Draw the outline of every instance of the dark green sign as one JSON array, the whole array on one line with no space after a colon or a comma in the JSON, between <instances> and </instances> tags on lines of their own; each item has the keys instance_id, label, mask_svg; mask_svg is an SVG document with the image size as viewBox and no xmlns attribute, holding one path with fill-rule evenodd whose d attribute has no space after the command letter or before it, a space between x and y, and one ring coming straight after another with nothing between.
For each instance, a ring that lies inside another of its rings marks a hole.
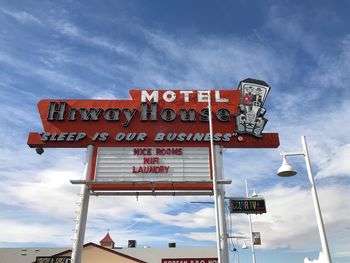
<instances>
[{"instance_id":1,"label":"dark green sign","mask_svg":"<svg viewBox=\"0 0 350 263\"><path fill-rule=\"evenodd\" d=\"M243 197L239 197L237 198L230 198L230 212L233 213L238 213L255 214L259 214L266 213L265 199L261 198L257 198L253 197L247 198Z\"/></svg>"}]
</instances>

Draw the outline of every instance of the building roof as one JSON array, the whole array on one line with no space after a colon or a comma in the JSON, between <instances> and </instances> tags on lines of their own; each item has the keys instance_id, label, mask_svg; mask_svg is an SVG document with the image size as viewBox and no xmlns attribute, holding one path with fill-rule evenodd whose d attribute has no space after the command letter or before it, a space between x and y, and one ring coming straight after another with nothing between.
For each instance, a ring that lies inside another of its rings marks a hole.
<instances>
[{"instance_id":1,"label":"building roof","mask_svg":"<svg viewBox=\"0 0 350 263\"><path fill-rule=\"evenodd\" d=\"M185 258L190 259L188 258L195 259L206 258L217 259L217 251L216 247L187 247L165 248L146 248L128 248L114 249L126 255L132 256L149 263L161 263L163 259L178 259Z\"/></svg>"},{"instance_id":2,"label":"building roof","mask_svg":"<svg viewBox=\"0 0 350 263\"><path fill-rule=\"evenodd\" d=\"M58 253L63 250L65 250L68 248L51 248L43 247L33 248L35 247L30 248L26 247L27 248L0 248L0 263L27 263L34 262L38 256L50 256L54 254Z\"/></svg>"},{"instance_id":3,"label":"building roof","mask_svg":"<svg viewBox=\"0 0 350 263\"><path fill-rule=\"evenodd\" d=\"M90 243L86 243L83 247L86 248L84 247L92 246L105 251L112 253L121 257L123 257L135 261L133 262L142 263L148 263L137 258L115 251L115 250L104 247L91 242ZM68 253L70 253L73 251L70 249L68 250L66 250L51 256L60 256L64 255ZM113 240L112 241L113 243Z\"/></svg>"},{"instance_id":4,"label":"building roof","mask_svg":"<svg viewBox=\"0 0 350 263\"><path fill-rule=\"evenodd\" d=\"M114 242L110 236L108 231L106 235L100 242L101 243L114 243Z\"/></svg>"}]
</instances>

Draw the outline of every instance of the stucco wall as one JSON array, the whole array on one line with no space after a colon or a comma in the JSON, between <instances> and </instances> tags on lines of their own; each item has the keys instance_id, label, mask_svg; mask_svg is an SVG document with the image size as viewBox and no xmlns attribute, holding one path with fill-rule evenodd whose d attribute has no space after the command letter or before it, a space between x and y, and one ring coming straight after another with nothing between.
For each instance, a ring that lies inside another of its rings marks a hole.
<instances>
[{"instance_id":1,"label":"stucco wall","mask_svg":"<svg viewBox=\"0 0 350 263\"><path fill-rule=\"evenodd\" d=\"M111 252L92 246L87 246L86 248L85 246L82 255L82 263L132 263L138 262L137 261L130 259L126 258L115 253ZM69 256L71 255L70 251L69 253L62 255L63 256Z\"/></svg>"}]
</instances>

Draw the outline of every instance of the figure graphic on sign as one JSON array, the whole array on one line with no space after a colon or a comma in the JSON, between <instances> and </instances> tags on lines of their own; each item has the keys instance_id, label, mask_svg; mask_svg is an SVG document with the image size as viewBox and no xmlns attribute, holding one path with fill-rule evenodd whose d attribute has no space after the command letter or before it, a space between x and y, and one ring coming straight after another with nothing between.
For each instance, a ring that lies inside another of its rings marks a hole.
<instances>
[{"instance_id":1,"label":"figure graphic on sign","mask_svg":"<svg viewBox=\"0 0 350 263\"><path fill-rule=\"evenodd\" d=\"M266 120L263 118L260 117L256 119L256 126L255 126L253 134L257 137L261 137L261 133L266 123Z\"/></svg>"},{"instance_id":2,"label":"figure graphic on sign","mask_svg":"<svg viewBox=\"0 0 350 263\"><path fill-rule=\"evenodd\" d=\"M245 128L246 120L246 116L244 115L240 115L236 117L239 118L238 124L237 127L238 125L237 129L238 127L238 132L243 132L247 129Z\"/></svg>"},{"instance_id":3,"label":"figure graphic on sign","mask_svg":"<svg viewBox=\"0 0 350 263\"><path fill-rule=\"evenodd\" d=\"M252 93L253 89L252 87L248 87L247 89L247 93L245 93L244 98L244 104L247 105L253 105L253 99L254 95Z\"/></svg>"},{"instance_id":4,"label":"figure graphic on sign","mask_svg":"<svg viewBox=\"0 0 350 263\"><path fill-rule=\"evenodd\" d=\"M270 89L269 85L265 82L260 80L252 79L246 79L241 81L238 88L241 92L241 103L238 107L240 113L236 115L236 126L237 132L242 134L247 133L259 138L263 137L262 136L262 132L268 120L263 117L266 111L263 107L266 98Z\"/></svg>"},{"instance_id":5,"label":"figure graphic on sign","mask_svg":"<svg viewBox=\"0 0 350 263\"><path fill-rule=\"evenodd\" d=\"M256 94L253 97L252 102L254 106L258 106L260 107L262 103L262 94L261 96L262 91L261 88L258 87L256 90Z\"/></svg>"}]
</instances>

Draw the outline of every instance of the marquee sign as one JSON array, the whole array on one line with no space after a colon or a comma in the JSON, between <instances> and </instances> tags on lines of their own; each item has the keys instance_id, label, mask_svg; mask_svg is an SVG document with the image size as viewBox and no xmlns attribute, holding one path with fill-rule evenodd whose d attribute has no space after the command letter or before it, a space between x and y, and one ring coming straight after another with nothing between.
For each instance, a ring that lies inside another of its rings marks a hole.
<instances>
[{"instance_id":1,"label":"marquee sign","mask_svg":"<svg viewBox=\"0 0 350 263\"><path fill-rule=\"evenodd\" d=\"M138 147L98 147L94 169L91 174L91 179L94 183L91 187L95 190L105 190L109 188L124 190L126 187L139 190L149 189L153 187L156 189L184 189L188 187L193 188L212 189L211 183L209 183L210 177L209 148L203 147L146 147L142 148ZM143 186L139 184L141 182L153 182L154 185ZM124 183L129 181L129 185Z\"/></svg>"}]
</instances>

